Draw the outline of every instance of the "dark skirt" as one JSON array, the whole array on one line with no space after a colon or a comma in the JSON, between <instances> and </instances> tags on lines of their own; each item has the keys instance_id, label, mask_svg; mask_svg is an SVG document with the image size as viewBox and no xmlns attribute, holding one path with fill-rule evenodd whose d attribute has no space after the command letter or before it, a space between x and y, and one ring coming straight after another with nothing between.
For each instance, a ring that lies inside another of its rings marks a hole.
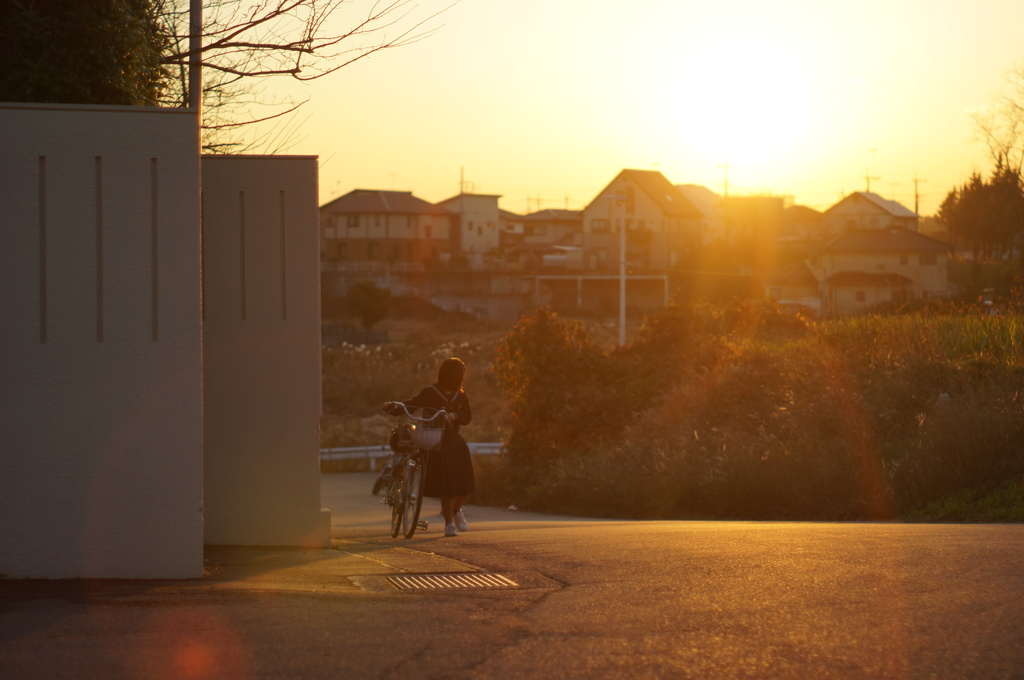
<instances>
[{"instance_id":1,"label":"dark skirt","mask_svg":"<svg viewBox=\"0 0 1024 680\"><path fill-rule=\"evenodd\" d=\"M472 462L468 446L462 436L452 431L446 431L440 449L429 452L427 462L424 496L435 498L468 496L475 491L475 483Z\"/></svg>"}]
</instances>

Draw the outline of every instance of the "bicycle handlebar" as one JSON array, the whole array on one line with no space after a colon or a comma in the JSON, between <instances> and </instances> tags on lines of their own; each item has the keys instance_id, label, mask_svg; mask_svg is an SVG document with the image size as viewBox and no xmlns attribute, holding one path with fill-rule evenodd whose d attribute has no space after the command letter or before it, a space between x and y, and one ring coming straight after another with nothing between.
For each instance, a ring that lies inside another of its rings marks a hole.
<instances>
[{"instance_id":1,"label":"bicycle handlebar","mask_svg":"<svg viewBox=\"0 0 1024 680\"><path fill-rule=\"evenodd\" d=\"M440 417L446 420L447 412L445 409L437 409L430 417L424 417L413 415L407 406L403 402L395 401L387 402L389 412L396 409L403 411L406 416L413 420L424 423L431 423L435 421ZM391 415L402 415L399 413L391 413Z\"/></svg>"}]
</instances>

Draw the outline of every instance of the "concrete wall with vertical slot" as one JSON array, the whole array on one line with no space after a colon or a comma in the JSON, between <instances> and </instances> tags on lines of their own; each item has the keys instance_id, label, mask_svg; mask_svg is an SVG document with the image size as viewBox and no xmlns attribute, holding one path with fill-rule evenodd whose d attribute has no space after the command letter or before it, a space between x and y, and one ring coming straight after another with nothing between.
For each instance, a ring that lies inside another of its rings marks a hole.
<instances>
[{"instance_id":1,"label":"concrete wall with vertical slot","mask_svg":"<svg viewBox=\"0 0 1024 680\"><path fill-rule=\"evenodd\" d=\"M316 157L258 156L204 156L202 160L204 280L205 534L207 544L306 546L330 545L330 514L320 508L319 449L319 417L321 410L318 205Z\"/></svg>"},{"instance_id":2,"label":"concrete wall with vertical slot","mask_svg":"<svg viewBox=\"0 0 1024 680\"><path fill-rule=\"evenodd\" d=\"M0 104L0 551L0 575L11 577L86 577L119 578L201 577L203 573L202 414L198 126L195 112L154 108Z\"/></svg>"}]
</instances>

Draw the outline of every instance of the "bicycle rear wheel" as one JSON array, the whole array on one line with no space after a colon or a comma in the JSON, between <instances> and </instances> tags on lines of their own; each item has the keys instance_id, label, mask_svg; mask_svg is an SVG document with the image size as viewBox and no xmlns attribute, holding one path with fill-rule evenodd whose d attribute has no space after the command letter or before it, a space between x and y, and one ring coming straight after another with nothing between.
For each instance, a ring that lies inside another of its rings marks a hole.
<instances>
[{"instance_id":1,"label":"bicycle rear wheel","mask_svg":"<svg viewBox=\"0 0 1024 680\"><path fill-rule=\"evenodd\" d=\"M406 493L404 489L405 484L403 479L396 477L391 484L388 490L388 495L392 511L391 526L391 534L392 538L396 538L402 532L402 519L404 515Z\"/></svg>"},{"instance_id":2,"label":"bicycle rear wheel","mask_svg":"<svg viewBox=\"0 0 1024 680\"><path fill-rule=\"evenodd\" d=\"M420 458L410 458L407 462L405 470L405 502L403 510L403 533L406 538L412 538L417 528L423 498L424 468L425 457Z\"/></svg>"}]
</instances>

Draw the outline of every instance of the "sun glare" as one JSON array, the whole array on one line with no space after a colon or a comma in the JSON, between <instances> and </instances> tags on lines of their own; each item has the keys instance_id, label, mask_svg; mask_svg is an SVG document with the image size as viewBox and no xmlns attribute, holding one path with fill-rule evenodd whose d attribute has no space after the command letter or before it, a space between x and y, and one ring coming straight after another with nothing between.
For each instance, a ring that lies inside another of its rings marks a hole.
<instances>
[{"instance_id":1,"label":"sun glare","mask_svg":"<svg viewBox=\"0 0 1024 680\"><path fill-rule=\"evenodd\" d=\"M808 101L803 65L781 45L755 35L738 34L707 41L689 54L677 100L682 135L714 159L744 162L758 162L794 143L806 120Z\"/></svg>"}]
</instances>

